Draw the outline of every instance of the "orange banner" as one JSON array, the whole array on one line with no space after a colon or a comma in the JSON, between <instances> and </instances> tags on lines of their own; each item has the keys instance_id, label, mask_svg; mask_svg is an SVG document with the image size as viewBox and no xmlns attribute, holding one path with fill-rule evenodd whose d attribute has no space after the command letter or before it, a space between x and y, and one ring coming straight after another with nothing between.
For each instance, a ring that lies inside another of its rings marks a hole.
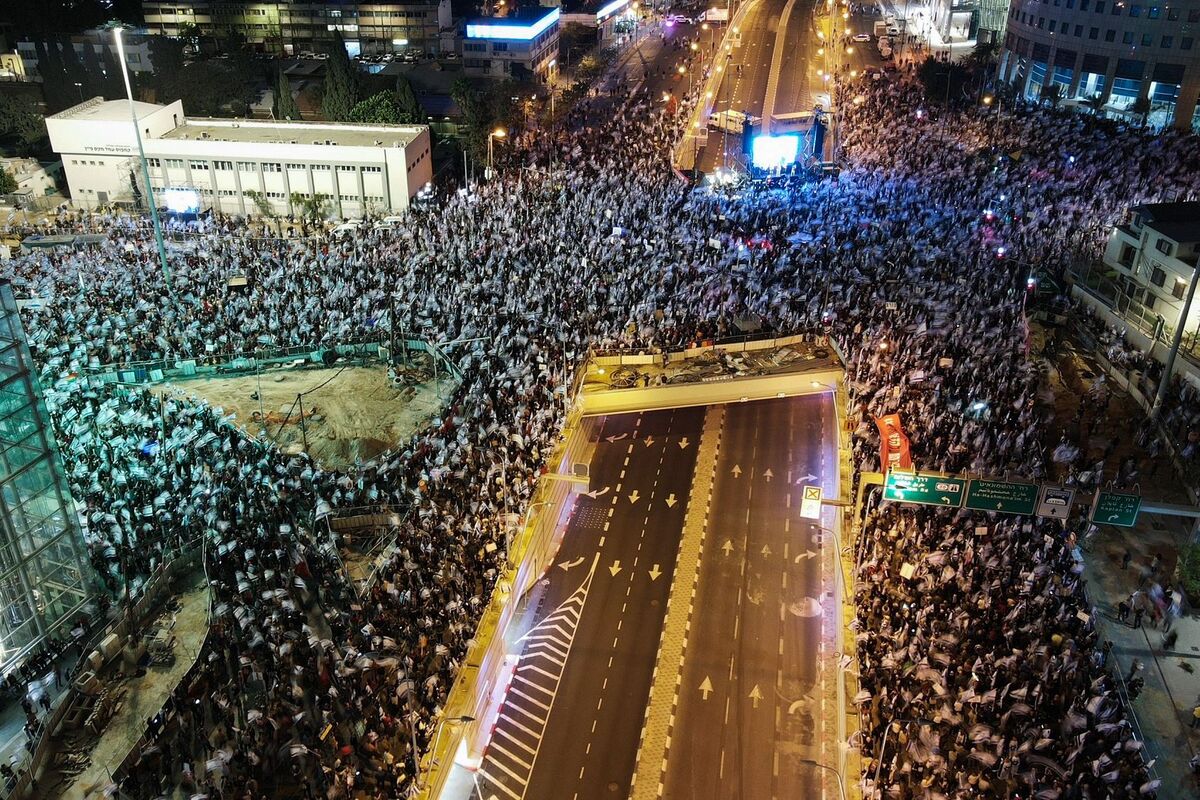
<instances>
[{"instance_id":1,"label":"orange banner","mask_svg":"<svg viewBox=\"0 0 1200 800\"><path fill-rule=\"evenodd\" d=\"M880 434L880 471L885 473L889 470L895 468L909 470L913 469L909 439L903 429L899 414L896 413L874 418Z\"/></svg>"}]
</instances>

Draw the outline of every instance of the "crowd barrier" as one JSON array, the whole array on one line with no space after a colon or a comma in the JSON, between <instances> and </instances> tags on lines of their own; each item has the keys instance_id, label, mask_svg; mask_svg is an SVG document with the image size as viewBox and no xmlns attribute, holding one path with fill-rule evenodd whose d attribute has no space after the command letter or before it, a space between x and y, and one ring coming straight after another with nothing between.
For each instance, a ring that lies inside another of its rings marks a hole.
<instances>
[{"instance_id":1,"label":"crowd barrier","mask_svg":"<svg viewBox=\"0 0 1200 800\"><path fill-rule=\"evenodd\" d=\"M209 354L195 358L175 358L90 366L84 369L82 378L94 384L117 383L147 385L184 379L239 376L301 360L306 364L323 364L323 354L331 351L343 357L365 357L388 360L390 340L386 338L371 338L328 346L310 344L280 347L268 346L248 352L221 354ZM422 339L396 340L409 350L431 353L448 373L461 378L459 367L434 344Z\"/></svg>"}]
</instances>

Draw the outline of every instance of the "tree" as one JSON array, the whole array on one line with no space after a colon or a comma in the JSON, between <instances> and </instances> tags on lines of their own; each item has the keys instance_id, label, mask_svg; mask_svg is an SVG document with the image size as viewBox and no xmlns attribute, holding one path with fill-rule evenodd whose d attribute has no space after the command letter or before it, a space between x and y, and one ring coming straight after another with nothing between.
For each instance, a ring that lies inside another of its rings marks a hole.
<instances>
[{"instance_id":1,"label":"tree","mask_svg":"<svg viewBox=\"0 0 1200 800\"><path fill-rule=\"evenodd\" d=\"M402 73L396 77L395 92L400 112L401 122L405 124L414 124L424 122L425 114L416 96L411 83Z\"/></svg>"},{"instance_id":2,"label":"tree","mask_svg":"<svg viewBox=\"0 0 1200 800\"><path fill-rule=\"evenodd\" d=\"M1082 104L1090 110L1093 114L1098 115L1100 114L1105 104L1103 94L1098 93L1083 99Z\"/></svg>"},{"instance_id":3,"label":"tree","mask_svg":"<svg viewBox=\"0 0 1200 800\"><path fill-rule=\"evenodd\" d=\"M1134 114L1140 117L1139 124L1144 127L1148 121L1148 116L1152 109L1152 103L1148 96L1138 96L1130 107L1130 111Z\"/></svg>"},{"instance_id":4,"label":"tree","mask_svg":"<svg viewBox=\"0 0 1200 800\"><path fill-rule=\"evenodd\" d=\"M405 122L396 92L384 91L376 94L358 103L352 108L347 121L360 123L399 125Z\"/></svg>"},{"instance_id":5,"label":"tree","mask_svg":"<svg viewBox=\"0 0 1200 800\"><path fill-rule=\"evenodd\" d=\"M328 121L347 121L357 101L357 87L354 70L345 47L344 41L340 31L334 30L334 36L327 49L330 58L326 61L326 71L322 104L322 113Z\"/></svg>"},{"instance_id":6,"label":"tree","mask_svg":"<svg viewBox=\"0 0 1200 800\"><path fill-rule=\"evenodd\" d=\"M76 102L82 102L81 95L91 96L91 86L81 61L73 43L68 39L63 44L61 51L61 56L64 68L64 80L74 89ZM90 45L85 44L85 48Z\"/></svg>"},{"instance_id":7,"label":"tree","mask_svg":"<svg viewBox=\"0 0 1200 800\"><path fill-rule=\"evenodd\" d=\"M310 195L293 191L290 197L290 201L294 214L299 217L303 234L307 236L310 223L316 225L328 217L330 206L330 195L316 194Z\"/></svg>"},{"instance_id":8,"label":"tree","mask_svg":"<svg viewBox=\"0 0 1200 800\"><path fill-rule=\"evenodd\" d=\"M178 84L185 65L184 52L184 43L179 39L162 36L154 36L149 41L150 56L153 72L151 84L154 88L157 102L165 102L167 98L178 99L179 95Z\"/></svg>"},{"instance_id":9,"label":"tree","mask_svg":"<svg viewBox=\"0 0 1200 800\"><path fill-rule=\"evenodd\" d=\"M82 62L84 72L87 77L87 84L84 91L87 96L105 96L108 89L108 79L106 75L98 53L93 44L89 43L84 48Z\"/></svg>"},{"instance_id":10,"label":"tree","mask_svg":"<svg viewBox=\"0 0 1200 800\"><path fill-rule=\"evenodd\" d=\"M78 103L78 94L76 88L68 82L64 65L57 40L50 40L45 43L43 48L38 53L38 71L43 79L43 91L47 105L52 114Z\"/></svg>"},{"instance_id":11,"label":"tree","mask_svg":"<svg viewBox=\"0 0 1200 800\"><path fill-rule=\"evenodd\" d=\"M11 194L17 191L18 185L14 177L10 174L2 167L0 167L0 195L4 195Z\"/></svg>"},{"instance_id":12,"label":"tree","mask_svg":"<svg viewBox=\"0 0 1200 800\"><path fill-rule=\"evenodd\" d=\"M1039 99L1053 107L1057 107L1061 101L1063 96L1063 90L1061 85L1050 81L1042 86L1039 93Z\"/></svg>"},{"instance_id":13,"label":"tree","mask_svg":"<svg viewBox=\"0 0 1200 800\"><path fill-rule=\"evenodd\" d=\"M925 89L926 95L930 100L947 104L961 97L971 74L963 67L953 62L945 63L931 59L927 59L918 67L917 76Z\"/></svg>"},{"instance_id":14,"label":"tree","mask_svg":"<svg viewBox=\"0 0 1200 800\"><path fill-rule=\"evenodd\" d=\"M278 232L279 238L283 238L280 216L263 193L255 190L245 190L244 195L252 201L260 215L275 222Z\"/></svg>"},{"instance_id":15,"label":"tree","mask_svg":"<svg viewBox=\"0 0 1200 800\"><path fill-rule=\"evenodd\" d=\"M177 80L165 84L171 90L158 101L165 104L181 98L187 114L199 116L243 116L254 93L246 75L217 61L196 61L188 64L182 69Z\"/></svg>"},{"instance_id":16,"label":"tree","mask_svg":"<svg viewBox=\"0 0 1200 800\"><path fill-rule=\"evenodd\" d=\"M276 120L301 120L300 110L292 93L290 82L284 71L281 69L277 71L273 96L273 113Z\"/></svg>"},{"instance_id":17,"label":"tree","mask_svg":"<svg viewBox=\"0 0 1200 800\"><path fill-rule=\"evenodd\" d=\"M40 147L47 135L44 119L38 108L37 104L30 96L5 93L0 95L0 138L11 138L20 152L27 155L35 153Z\"/></svg>"}]
</instances>

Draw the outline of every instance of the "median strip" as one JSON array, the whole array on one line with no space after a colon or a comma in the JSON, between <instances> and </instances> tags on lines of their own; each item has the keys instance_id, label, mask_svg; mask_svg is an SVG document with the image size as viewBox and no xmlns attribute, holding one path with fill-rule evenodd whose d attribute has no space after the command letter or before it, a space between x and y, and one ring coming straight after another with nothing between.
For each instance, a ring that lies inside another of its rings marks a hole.
<instances>
[{"instance_id":1,"label":"median strip","mask_svg":"<svg viewBox=\"0 0 1200 800\"><path fill-rule=\"evenodd\" d=\"M704 545L716 465L725 414L725 406L712 406L707 410L670 592L639 744L634 777L630 792L632 800L656 798L662 795L667 759L678 701L679 683L686 650Z\"/></svg>"}]
</instances>

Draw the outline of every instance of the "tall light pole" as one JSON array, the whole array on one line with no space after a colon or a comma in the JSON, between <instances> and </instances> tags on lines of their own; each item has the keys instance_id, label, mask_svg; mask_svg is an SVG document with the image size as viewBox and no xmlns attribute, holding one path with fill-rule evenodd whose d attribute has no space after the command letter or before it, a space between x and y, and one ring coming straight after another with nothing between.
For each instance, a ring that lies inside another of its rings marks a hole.
<instances>
[{"instance_id":1,"label":"tall light pole","mask_svg":"<svg viewBox=\"0 0 1200 800\"><path fill-rule=\"evenodd\" d=\"M84 100L82 90L82 82L74 82L74 86L78 89L80 103L82 104Z\"/></svg>"},{"instance_id":2,"label":"tall light pole","mask_svg":"<svg viewBox=\"0 0 1200 800\"><path fill-rule=\"evenodd\" d=\"M145 156L136 107L134 102L122 41L123 28L115 25L113 28L117 59L120 65L131 115L145 186L147 200L150 210L164 281L169 294L174 295L169 264L166 254L162 231L152 187L147 161Z\"/></svg>"},{"instance_id":3,"label":"tall light pole","mask_svg":"<svg viewBox=\"0 0 1200 800\"><path fill-rule=\"evenodd\" d=\"M812 759L802 757L798 759L799 762L805 764L829 771L833 773L837 780L840 794L842 800L846 800L846 795L845 788L842 776L837 770L830 766L816 761Z\"/></svg>"},{"instance_id":4,"label":"tall light pole","mask_svg":"<svg viewBox=\"0 0 1200 800\"><path fill-rule=\"evenodd\" d=\"M503 139L507 134L503 128L497 128L488 134L488 154L487 179L491 180L494 172L493 165L494 160L493 147L493 143L494 139Z\"/></svg>"}]
</instances>

